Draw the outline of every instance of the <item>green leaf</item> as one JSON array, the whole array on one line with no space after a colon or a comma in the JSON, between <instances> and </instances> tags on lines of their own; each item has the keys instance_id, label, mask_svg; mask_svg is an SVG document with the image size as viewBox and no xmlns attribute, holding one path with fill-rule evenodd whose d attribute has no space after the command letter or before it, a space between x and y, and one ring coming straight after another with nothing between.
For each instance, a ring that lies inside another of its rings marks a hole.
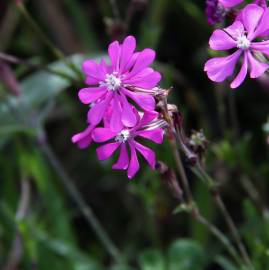
<instances>
[{"instance_id":1,"label":"green leaf","mask_svg":"<svg viewBox=\"0 0 269 270\"><path fill-rule=\"evenodd\" d=\"M162 253L158 250L153 249L149 249L145 251L139 256L139 264L142 270L165 270L165 264L164 259Z\"/></svg>"},{"instance_id":2,"label":"green leaf","mask_svg":"<svg viewBox=\"0 0 269 270\"><path fill-rule=\"evenodd\" d=\"M38 118L40 112L46 104L54 100L56 96L64 90L72 85L73 81L59 75L51 73L47 71L42 70L33 73L21 81L21 95L18 97L11 96L0 102L0 134L2 133L19 132L27 130L28 126L26 125L25 120L32 123ZM47 66L53 71L63 73L76 80L76 75L64 61L62 60L53 63ZM81 65L84 59L89 58L99 61L101 56L88 57L81 55L73 55L66 60L72 61L76 67L81 68Z\"/></svg>"},{"instance_id":3,"label":"green leaf","mask_svg":"<svg viewBox=\"0 0 269 270\"><path fill-rule=\"evenodd\" d=\"M202 270L205 265L205 261L206 263L205 257L206 257L201 246L195 241L187 239L180 239L173 243L169 249L168 255L169 265L169 270Z\"/></svg>"},{"instance_id":4,"label":"green leaf","mask_svg":"<svg viewBox=\"0 0 269 270\"><path fill-rule=\"evenodd\" d=\"M238 270L238 268L231 262L226 258L222 256L218 256L215 261L225 270Z\"/></svg>"}]
</instances>

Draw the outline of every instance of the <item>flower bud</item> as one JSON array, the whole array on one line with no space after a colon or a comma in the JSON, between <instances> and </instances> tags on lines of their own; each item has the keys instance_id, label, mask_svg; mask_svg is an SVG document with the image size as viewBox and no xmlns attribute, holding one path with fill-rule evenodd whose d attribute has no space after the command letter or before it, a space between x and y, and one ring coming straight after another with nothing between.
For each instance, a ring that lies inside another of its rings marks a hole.
<instances>
[{"instance_id":1,"label":"flower bud","mask_svg":"<svg viewBox=\"0 0 269 270\"><path fill-rule=\"evenodd\" d=\"M204 134L202 130L198 131L192 131L192 135L191 135L188 143L191 149L200 156L205 152L207 148L209 143Z\"/></svg>"},{"instance_id":2,"label":"flower bud","mask_svg":"<svg viewBox=\"0 0 269 270\"><path fill-rule=\"evenodd\" d=\"M168 189L175 198L181 201L182 199L183 193L181 188L177 180L177 177L174 171L170 168L164 163L162 161L158 161L156 165L156 169L159 173L163 182Z\"/></svg>"}]
</instances>

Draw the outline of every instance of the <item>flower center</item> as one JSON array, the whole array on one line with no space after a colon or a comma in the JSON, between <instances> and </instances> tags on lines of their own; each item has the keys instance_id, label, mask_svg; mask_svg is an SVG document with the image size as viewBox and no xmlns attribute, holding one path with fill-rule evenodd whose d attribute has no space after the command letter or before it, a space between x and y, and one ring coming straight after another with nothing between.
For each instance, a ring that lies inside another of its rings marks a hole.
<instances>
[{"instance_id":1,"label":"flower center","mask_svg":"<svg viewBox=\"0 0 269 270\"><path fill-rule=\"evenodd\" d=\"M100 82L101 87L102 86L106 86L108 89L108 90L112 91L116 91L121 85L121 79L118 77L116 72L111 74L106 74L105 82Z\"/></svg>"},{"instance_id":2,"label":"flower center","mask_svg":"<svg viewBox=\"0 0 269 270\"><path fill-rule=\"evenodd\" d=\"M237 48L241 49L245 49L244 50L249 48L250 47L250 43L251 43L247 38L245 35L241 35L243 36L239 36L237 39Z\"/></svg>"},{"instance_id":3,"label":"flower center","mask_svg":"<svg viewBox=\"0 0 269 270\"><path fill-rule=\"evenodd\" d=\"M127 141L129 139L130 135L130 134L129 130L121 130L123 131L119 132L115 138L115 141L119 142L123 142L123 143Z\"/></svg>"}]
</instances>

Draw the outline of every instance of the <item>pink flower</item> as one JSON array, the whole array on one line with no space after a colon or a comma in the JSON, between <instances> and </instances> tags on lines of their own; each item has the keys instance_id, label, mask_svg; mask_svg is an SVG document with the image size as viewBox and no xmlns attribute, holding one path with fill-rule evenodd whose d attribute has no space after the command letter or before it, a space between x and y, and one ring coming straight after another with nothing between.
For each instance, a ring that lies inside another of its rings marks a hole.
<instances>
[{"instance_id":1,"label":"pink flower","mask_svg":"<svg viewBox=\"0 0 269 270\"><path fill-rule=\"evenodd\" d=\"M231 84L231 88L236 88L241 85L245 78L249 69L251 78L256 78L262 75L269 67L267 63L260 62L255 55L257 53L264 54L269 56L269 40L258 42L253 41L258 37L261 38L267 35L269 28L269 8L265 9L255 4L248 4L242 11L242 21L236 21L230 26L224 29L219 29L215 30L210 38L209 44L211 49L216 50L225 50L236 49L231 55L224 57L216 57L211 59L206 62L204 70L206 71L209 78L215 82L222 82L234 73L235 67L241 55L243 59L243 63L239 72Z\"/></svg>"},{"instance_id":2,"label":"pink flower","mask_svg":"<svg viewBox=\"0 0 269 270\"><path fill-rule=\"evenodd\" d=\"M235 6L240 4L241 3L245 1L243 0L219 0L219 2L223 7L227 8L231 8Z\"/></svg>"},{"instance_id":3,"label":"pink flower","mask_svg":"<svg viewBox=\"0 0 269 270\"><path fill-rule=\"evenodd\" d=\"M92 132L95 127L94 125L89 125L85 130L77 134L75 134L72 138L72 142L76 144L81 149L87 148L87 147L91 145L92 141Z\"/></svg>"},{"instance_id":4,"label":"pink flower","mask_svg":"<svg viewBox=\"0 0 269 270\"><path fill-rule=\"evenodd\" d=\"M219 3L225 8L232 8L242 3L243 2L245 1L243 0L219 0ZM260 5L261 6L265 8L267 5L266 0L254 0L253 3L254 4Z\"/></svg>"},{"instance_id":5,"label":"pink flower","mask_svg":"<svg viewBox=\"0 0 269 270\"><path fill-rule=\"evenodd\" d=\"M133 107L133 111L137 119L137 124L131 128L125 127L120 131L116 132L107 127L95 128L92 134L93 140L98 143L106 142L107 143L97 148L97 155L99 160L105 160L112 156L115 151L120 147L120 153L117 162L112 167L113 169L120 170L127 170L128 178L133 178L139 169L139 164L137 155L137 151L143 156L153 170L155 167L156 159L154 151L147 147L141 144L137 141L138 137L150 140L158 144L162 144L164 132L162 128L166 122L157 119L158 113L154 112L145 112L141 118L137 112Z\"/></svg>"},{"instance_id":6,"label":"pink flower","mask_svg":"<svg viewBox=\"0 0 269 270\"><path fill-rule=\"evenodd\" d=\"M108 52L111 64L107 65L104 59L98 64L92 60L86 60L83 64L83 70L86 75L86 82L90 87L79 90L79 97L82 103L87 104L94 103L88 114L88 122L93 125L98 125L101 121L108 107L111 105L113 109L110 121L111 130L116 132L120 130L124 127L132 127L136 125L136 116L133 111L128 99L133 100L143 111L153 111L155 107L155 100L153 96L145 90L145 93L139 93L131 90L130 86L139 87L147 89L151 89L155 87L161 78L160 74L148 66L155 60L155 52L151 49L145 49L140 52L135 52L136 44L135 37L129 36L120 45L118 41L115 41L109 45Z\"/></svg>"}]
</instances>

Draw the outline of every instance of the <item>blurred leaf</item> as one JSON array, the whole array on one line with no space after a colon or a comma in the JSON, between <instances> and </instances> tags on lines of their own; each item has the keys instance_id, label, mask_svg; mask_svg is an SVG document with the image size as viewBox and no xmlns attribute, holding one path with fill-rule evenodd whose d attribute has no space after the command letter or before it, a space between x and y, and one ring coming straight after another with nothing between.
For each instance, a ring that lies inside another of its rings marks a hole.
<instances>
[{"instance_id":1,"label":"blurred leaf","mask_svg":"<svg viewBox=\"0 0 269 270\"><path fill-rule=\"evenodd\" d=\"M186 239L180 239L173 243L169 249L168 257L169 263L169 270L202 270L205 265L206 259L206 255L203 250L203 249L199 244L198 242L192 240Z\"/></svg>"},{"instance_id":2,"label":"blurred leaf","mask_svg":"<svg viewBox=\"0 0 269 270\"><path fill-rule=\"evenodd\" d=\"M158 250L153 249L149 249L140 254L139 259L139 264L142 270L165 270L165 264L164 259L162 253Z\"/></svg>"},{"instance_id":3,"label":"blurred leaf","mask_svg":"<svg viewBox=\"0 0 269 270\"><path fill-rule=\"evenodd\" d=\"M46 71L38 71L25 78L21 83L21 96L17 97L11 96L6 100L0 101L0 133L6 133L12 131L25 131L26 127L23 122L26 118L30 123L35 121L38 117L41 106L51 101L60 93L65 89L72 85L73 82L58 75L50 73ZM76 76L70 68L62 61L58 61L48 65L52 70L59 71L70 76L75 80ZM67 59L71 61L80 69L84 59L89 58L82 55L74 55ZM102 56L91 56L90 58L98 61Z\"/></svg>"},{"instance_id":4,"label":"blurred leaf","mask_svg":"<svg viewBox=\"0 0 269 270\"><path fill-rule=\"evenodd\" d=\"M74 268L72 269L84 270L82 269L89 270L100 270L101 268L96 262L87 255L84 254L75 247L69 243L61 240L49 237L45 232L40 230L41 229L35 229L34 231L35 235L40 242L47 247L52 251L58 255L66 258L69 260L73 261Z\"/></svg>"},{"instance_id":5,"label":"blurred leaf","mask_svg":"<svg viewBox=\"0 0 269 270\"><path fill-rule=\"evenodd\" d=\"M111 270L133 270L135 269L126 265L115 265L113 266L112 266Z\"/></svg>"},{"instance_id":6,"label":"blurred leaf","mask_svg":"<svg viewBox=\"0 0 269 270\"><path fill-rule=\"evenodd\" d=\"M231 262L226 258L222 256L218 256L215 261L225 270L238 270L238 268Z\"/></svg>"},{"instance_id":7,"label":"blurred leaf","mask_svg":"<svg viewBox=\"0 0 269 270\"><path fill-rule=\"evenodd\" d=\"M250 148L252 136L248 133L246 133L235 143L237 144L233 144L227 140L223 140L217 144L214 145L213 150L213 151L217 157L225 162L232 168L236 168L240 167L244 170L242 171L248 172L250 171L252 167L252 163L250 158L251 154Z\"/></svg>"},{"instance_id":8,"label":"blurred leaf","mask_svg":"<svg viewBox=\"0 0 269 270\"><path fill-rule=\"evenodd\" d=\"M148 13L144 22L143 23L140 36L142 37L139 40L139 45L142 47L149 47L155 49L156 49L157 46L164 26L164 18L166 10L169 5L169 1L165 0L157 0L153 1L150 1L150 6L148 9Z\"/></svg>"}]
</instances>

